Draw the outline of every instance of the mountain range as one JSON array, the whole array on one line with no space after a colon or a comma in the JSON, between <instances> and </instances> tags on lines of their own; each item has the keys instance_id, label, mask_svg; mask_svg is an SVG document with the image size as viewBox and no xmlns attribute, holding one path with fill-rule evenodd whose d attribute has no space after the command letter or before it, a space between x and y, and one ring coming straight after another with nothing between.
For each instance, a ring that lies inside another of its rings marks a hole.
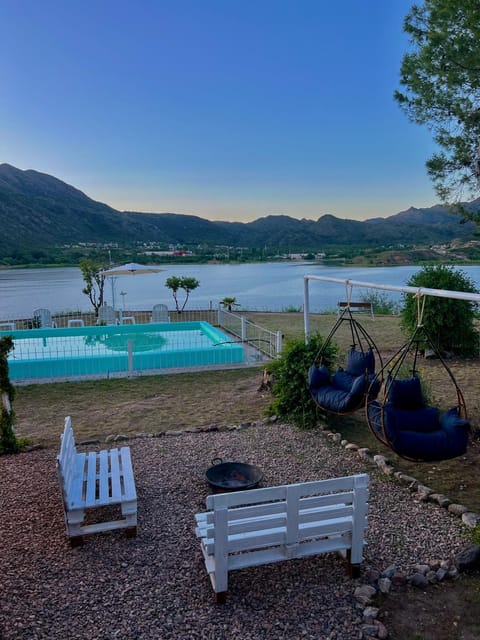
<instances>
[{"instance_id":1,"label":"mountain range","mask_svg":"<svg viewBox=\"0 0 480 640\"><path fill-rule=\"evenodd\" d=\"M0 252L7 253L20 248L38 248L80 243L118 243L127 245L138 242L151 242L179 245L225 245L233 247L254 247L275 246L280 250L319 251L327 247L343 245L370 246L426 245L449 242L457 238L466 240L472 237L476 227L471 221L462 225L460 216L449 213L445 206L437 205L427 208L411 208L392 216L361 221L342 219L329 214L323 215L316 220L298 219L283 215L271 215L246 223L207 220L197 216L174 213L146 213L116 210L108 205L93 200L76 188L50 175L33 170L21 170L5 163L0 165ZM480 210L480 198L465 206L474 211Z\"/></svg>"}]
</instances>

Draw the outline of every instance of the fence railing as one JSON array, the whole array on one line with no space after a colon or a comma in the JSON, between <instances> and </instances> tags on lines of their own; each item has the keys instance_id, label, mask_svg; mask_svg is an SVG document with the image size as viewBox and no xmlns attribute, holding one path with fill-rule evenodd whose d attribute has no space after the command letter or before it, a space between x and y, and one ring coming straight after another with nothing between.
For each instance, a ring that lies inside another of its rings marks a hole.
<instances>
[{"instance_id":1,"label":"fence railing","mask_svg":"<svg viewBox=\"0 0 480 640\"><path fill-rule=\"evenodd\" d=\"M0 331L7 330L20 330L38 328L44 328L48 326L53 326L57 328L88 326L93 326L101 324L93 311L72 311L50 312L51 322L45 321L45 314L16 318L0 318ZM193 309L180 312L169 310L168 314L169 322L206 321L216 325L218 316L217 311L212 309L204 310ZM115 309L115 324L143 324L150 323L152 319L152 311L143 309Z\"/></svg>"},{"instance_id":2,"label":"fence railing","mask_svg":"<svg viewBox=\"0 0 480 640\"><path fill-rule=\"evenodd\" d=\"M261 327L250 321L244 316L223 309L219 309L218 314L218 325L238 338L241 342L249 345L269 358L274 359L278 357L282 350L283 342L283 337L280 331L274 332Z\"/></svg>"}]
</instances>

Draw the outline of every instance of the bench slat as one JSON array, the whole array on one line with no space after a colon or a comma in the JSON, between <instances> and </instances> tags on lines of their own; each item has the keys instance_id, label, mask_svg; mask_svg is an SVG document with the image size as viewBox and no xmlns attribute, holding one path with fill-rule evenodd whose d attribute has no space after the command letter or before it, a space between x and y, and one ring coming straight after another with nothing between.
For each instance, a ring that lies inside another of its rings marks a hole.
<instances>
[{"instance_id":1,"label":"bench slat","mask_svg":"<svg viewBox=\"0 0 480 640\"><path fill-rule=\"evenodd\" d=\"M123 496L121 478L121 473L124 473L120 469L119 453L117 449L112 449L109 453L111 468L111 496L112 500L118 502L122 500Z\"/></svg>"},{"instance_id":2,"label":"bench slat","mask_svg":"<svg viewBox=\"0 0 480 640\"><path fill-rule=\"evenodd\" d=\"M86 483L85 492L85 506L88 507L94 506L97 502L97 480L98 476L97 471L97 456L96 452L89 452L86 457L86 465L84 482Z\"/></svg>"},{"instance_id":3,"label":"bench slat","mask_svg":"<svg viewBox=\"0 0 480 640\"><path fill-rule=\"evenodd\" d=\"M84 508L85 499L85 495L84 491L85 487L84 483L86 454L84 453L78 453L73 462L72 467L69 471L71 475L70 492L68 498L68 504L70 509L80 508Z\"/></svg>"},{"instance_id":4,"label":"bench slat","mask_svg":"<svg viewBox=\"0 0 480 640\"><path fill-rule=\"evenodd\" d=\"M138 499L137 498L131 459L131 453L129 447L122 447L120 450L120 455L122 474L124 487L123 488L123 498L129 501Z\"/></svg>"},{"instance_id":5,"label":"bench slat","mask_svg":"<svg viewBox=\"0 0 480 640\"><path fill-rule=\"evenodd\" d=\"M98 453L99 463L99 475L98 479L99 487L98 498L100 502L108 502L110 497L110 487L109 458L110 456L108 450L103 450Z\"/></svg>"}]
</instances>

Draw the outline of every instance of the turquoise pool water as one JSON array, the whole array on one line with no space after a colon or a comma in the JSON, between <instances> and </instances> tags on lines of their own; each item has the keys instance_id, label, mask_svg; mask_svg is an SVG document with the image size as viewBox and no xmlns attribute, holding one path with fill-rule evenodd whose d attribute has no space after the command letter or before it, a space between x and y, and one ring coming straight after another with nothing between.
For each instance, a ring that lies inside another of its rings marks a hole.
<instances>
[{"instance_id":1,"label":"turquoise pool water","mask_svg":"<svg viewBox=\"0 0 480 640\"><path fill-rule=\"evenodd\" d=\"M244 360L244 350L242 345L235 342L220 330L206 322L156 323L134 325L23 330L8 332L14 339L14 350L9 356L10 378L15 381L102 376L107 377L111 374L128 373L176 368L239 363Z\"/></svg>"}]
</instances>

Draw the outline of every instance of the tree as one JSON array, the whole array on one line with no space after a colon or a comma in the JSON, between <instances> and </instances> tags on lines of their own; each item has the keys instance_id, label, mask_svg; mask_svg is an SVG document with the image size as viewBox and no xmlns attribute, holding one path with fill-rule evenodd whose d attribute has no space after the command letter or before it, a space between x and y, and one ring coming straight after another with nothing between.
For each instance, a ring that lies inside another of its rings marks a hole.
<instances>
[{"instance_id":1,"label":"tree","mask_svg":"<svg viewBox=\"0 0 480 640\"><path fill-rule=\"evenodd\" d=\"M404 30L409 36L412 49L404 55L401 66L400 83L405 90L395 92L395 98L410 120L418 124L428 126L441 150L426 162L427 170L442 201L456 204L464 218L480 223L480 212L472 212L459 205L460 201L465 195L478 196L480 188L480 3L476 0L424 0L422 4L413 5L405 19Z\"/></svg>"},{"instance_id":2,"label":"tree","mask_svg":"<svg viewBox=\"0 0 480 640\"><path fill-rule=\"evenodd\" d=\"M477 305L473 302L458 299L427 296L423 315L423 324L430 337L440 351L449 352L465 356L478 356L479 337L474 325L474 318ZM407 284L408 286L478 293L474 283L463 271L443 265L425 267L411 277ZM416 327L418 322L417 299L412 294L405 294L405 304L402 310L402 325L408 334L412 334Z\"/></svg>"},{"instance_id":3,"label":"tree","mask_svg":"<svg viewBox=\"0 0 480 640\"><path fill-rule=\"evenodd\" d=\"M236 302L236 298L234 297L224 297L220 302L223 308L227 309L230 313L232 311L232 307L237 306L240 304Z\"/></svg>"},{"instance_id":4,"label":"tree","mask_svg":"<svg viewBox=\"0 0 480 640\"><path fill-rule=\"evenodd\" d=\"M94 308L96 317L98 317L98 311L104 302L104 295L105 277L102 272L106 267L89 259L85 259L80 262L80 267L84 281L86 285L83 289L82 292L89 297L91 303Z\"/></svg>"},{"instance_id":5,"label":"tree","mask_svg":"<svg viewBox=\"0 0 480 640\"><path fill-rule=\"evenodd\" d=\"M200 284L196 278L192 277L183 277L171 276L166 281L165 286L173 291L172 292L177 312L181 314L185 307L189 298L190 292L197 288ZM178 299L178 293L181 288L185 293L185 298L182 306L181 307Z\"/></svg>"}]
</instances>

